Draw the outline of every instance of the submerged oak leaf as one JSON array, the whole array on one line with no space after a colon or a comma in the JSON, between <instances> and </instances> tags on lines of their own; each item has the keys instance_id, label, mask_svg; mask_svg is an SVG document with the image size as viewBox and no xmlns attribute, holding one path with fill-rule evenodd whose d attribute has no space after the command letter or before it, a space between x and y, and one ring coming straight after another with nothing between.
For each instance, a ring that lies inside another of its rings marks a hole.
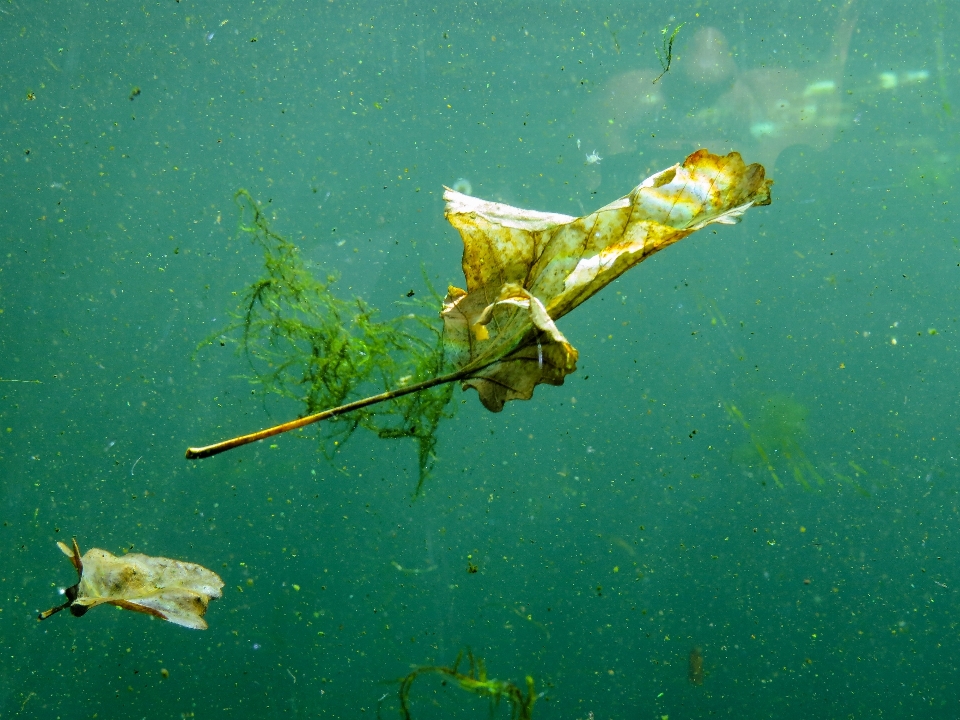
<instances>
[{"instance_id":1,"label":"submerged oak leaf","mask_svg":"<svg viewBox=\"0 0 960 720\"><path fill-rule=\"evenodd\" d=\"M91 548L81 557L77 542L74 538L72 549L62 542L56 543L74 565L79 578L78 584L65 589L66 603L39 614L40 621L67 607L75 617L83 616L90 608L103 604L110 604L132 611L148 614L181 626L196 629L204 629L208 627L203 618L211 599L220 598L223 582L217 574L197 564L132 552L119 558L101 549Z\"/></svg>"},{"instance_id":2,"label":"submerged oak leaf","mask_svg":"<svg viewBox=\"0 0 960 720\"><path fill-rule=\"evenodd\" d=\"M467 290L450 286L442 308L444 373L263 429L206 446L187 448L187 459L205 458L308 425L455 382L476 389L485 408L498 413L509 399L529 399L540 382L559 386L576 368L578 353L554 323L645 258L711 223L734 224L750 206L770 204L770 182L760 164L745 165L737 152L722 157L699 149L684 161L646 179L629 194L584 217L538 212L486 201L446 189L446 218L460 232L464 245L462 266Z\"/></svg>"},{"instance_id":3,"label":"submerged oak leaf","mask_svg":"<svg viewBox=\"0 0 960 720\"><path fill-rule=\"evenodd\" d=\"M447 361L461 373L463 387L475 387L484 406L497 413L509 399L530 399L537 383L562 384L565 376L575 371L578 354L554 323L626 271L666 247L711 223L734 224L750 206L770 204L770 185L760 164L745 165L737 152L722 157L699 149L683 161L646 179L629 194L582 218L532 211L470 197L447 188L445 194L447 219L460 233L464 242L463 267L467 290L450 287L442 310Z\"/></svg>"}]
</instances>

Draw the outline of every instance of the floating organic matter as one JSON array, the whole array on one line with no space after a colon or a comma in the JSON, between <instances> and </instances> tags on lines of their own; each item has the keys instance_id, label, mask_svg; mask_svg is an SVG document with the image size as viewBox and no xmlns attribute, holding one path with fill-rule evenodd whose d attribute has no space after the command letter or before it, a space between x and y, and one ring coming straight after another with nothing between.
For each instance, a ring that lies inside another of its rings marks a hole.
<instances>
[{"instance_id":1,"label":"floating organic matter","mask_svg":"<svg viewBox=\"0 0 960 720\"><path fill-rule=\"evenodd\" d=\"M745 165L738 152L721 157L700 149L683 161L646 179L629 194L582 218L521 209L476 198L446 189L446 217L460 233L464 242L463 267L467 290L450 286L443 304L443 347L449 372L214 445L187 449L187 459L205 458L254 441L455 381L477 390L484 407L497 413L511 399L530 399L537 384L562 385L565 376L575 370L578 354L554 323L633 266L711 223L734 224L750 206L770 204L770 185L760 164Z\"/></svg>"},{"instance_id":2,"label":"floating organic matter","mask_svg":"<svg viewBox=\"0 0 960 720\"><path fill-rule=\"evenodd\" d=\"M452 667L440 666L420 666L400 680L399 698L401 713L405 720L412 720L409 696L413 682L422 674L438 674L454 681L461 689L491 700L491 718L502 700L506 700L511 706L511 720L531 720L535 701L539 696L535 694L534 679L529 675L525 678L527 690L525 694L518 686L511 682L488 678L483 660L475 657L468 649L466 653L469 665L468 673L461 673L458 669L465 651L461 651Z\"/></svg>"},{"instance_id":3,"label":"floating organic matter","mask_svg":"<svg viewBox=\"0 0 960 720\"><path fill-rule=\"evenodd\" d=\"M208 627L203 618L211 599L221 597L222 581L217 574L197 564L132 552L119 558L104 550L91 548L82 557L75 537L71 548L62 542L57 543L62 552L70 559L78 574L78 583L64 590L66 601L61 605L40 613L38 619L43 620L67 607L76 618L84 615L90 608L103 604L110 604L132 611L148 614L184 627L203 630Z\"/></svg>"}]
</instances>

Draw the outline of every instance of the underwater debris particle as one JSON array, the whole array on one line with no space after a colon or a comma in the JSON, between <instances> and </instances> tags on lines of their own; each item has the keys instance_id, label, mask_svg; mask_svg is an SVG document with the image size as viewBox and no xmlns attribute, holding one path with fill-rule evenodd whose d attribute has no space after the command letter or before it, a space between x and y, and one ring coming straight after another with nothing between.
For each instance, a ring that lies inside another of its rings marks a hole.
<instances>
[{"instance_id":1,"label":"underwater debris particle","mask_svg":"<svg viewBox=\"0 0 960 720\"><path fill-rule=\"evenodd\" d=\"M698 686L703 684L704 679L703 660L702 650L698 647L693 647L690 652L688 659L688 680L690 684Z\"/></svg>"}]
</instances>

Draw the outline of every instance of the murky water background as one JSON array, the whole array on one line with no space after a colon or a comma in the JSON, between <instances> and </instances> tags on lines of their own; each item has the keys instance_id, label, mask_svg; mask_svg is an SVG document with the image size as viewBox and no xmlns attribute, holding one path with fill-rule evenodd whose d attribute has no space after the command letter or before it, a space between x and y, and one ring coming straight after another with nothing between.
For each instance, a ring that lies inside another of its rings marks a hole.
<instances>
[{"instance_id":1,"label":"murky water background","mask_svg":"<svg viewBox=\"0 0 960 720\"><path fill-rule=\"evenodd\" d=\"M860 2L845 64L831 76L831 45L842 29L842 3L646 4L556 3L532 13L523 5L309 2L38 3L0 2L0 180L0 383L3 561L0 565L0 708L5 717L386 717L397 714L395 680L419 664L450 664L465 646L484 658L491 676L538 682L537 718L834 717L956 717L958 710L957 364L960 245L954 207L959 155L958 9L948 2ZM309 440L289 436L190 465L183 450L293 417L300 407L252 399L243 361L218 344L195 353L198 343L225 324L240 292L260 272L257 250L238 230L233 192L247 187L319 270L341 269L344 289L391 313L408 291L460 283L460 240L442 217L441 187L464 177L480 197L575 215L597 208L704 143L768 163L775 199L736 226L704 230L631 272L560 324L581 355L578 373L495 416L458 390L456 418L442 425L435 473L417 500L414 447L358 434L329 465ZM132 550L196 561L220 573L227 586L207 615L211 629L198 633L111 608L36 622L74 572L54 544L75 535L84 549ZM484 717L487 702L425 677L414 686L414 718ZM738 115L747 101L728 95L739 81L760 109L815 104L824 80L836 81L836 107L810 109L803 129ZM660 29L682 22L669 72L654 89ZM696 76L692 60L712 57L703 28L716 28L726 43L720 70ZM702 650L703 685L690 684L687 656Z\"/></svg>"}]
</instances>

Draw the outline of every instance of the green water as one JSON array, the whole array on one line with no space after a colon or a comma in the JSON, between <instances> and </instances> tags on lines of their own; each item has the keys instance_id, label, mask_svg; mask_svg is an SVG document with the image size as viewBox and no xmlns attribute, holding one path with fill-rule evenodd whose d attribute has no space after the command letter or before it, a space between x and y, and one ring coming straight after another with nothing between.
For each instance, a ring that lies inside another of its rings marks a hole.
<instances>
[{"instance_id":1,"label":"green water","mask_svg":"<svg viewBox=\"0 0 960 720\"><path fill-rule=\"evenodd\" d=\"M831 43L842 31L840 2L570 4L271 2L2 2L0 6L0 548L0 716L37 718L398 717L397 682L418 665L450 665L465 646L485 661L489 676L537 687L536 718L663 718L956 717L959 713L957 391L960 243L955 207L960 155L960 12L954 2L861 2L844 66L828 74ZM738 227L709 227L633 270L559 324L580 355L577 373L494 416L471 392L455 391L456 417L440 425L435 469L418 498L416 445L359 431L328 463L311 437L285 436L200 462L184 461L184 450L297 416L297 402L251 395L247 362L217 343L194 354L198 344L230 321L238 296L260 273L259 249L239 230L233 193L246 187L319 272L338 271L342 291L392 314L411 291L462 283L459 236L443 220L442 187L466 178L476 196L541 210L582 215L624 194L644 176L677 162L700 144L765 163L775 181L773 205L750 210ZM75 536L83 550L135 551L199 562L224 577L224 596L210 605L207 631L192 631L111 607L35 620L76 577L54 543ZM486 702L428 673L412 687L414 718L487 718ZM842 83L836 108L811 110L804 130L751 114L737 86L761 105L804 107L824 78ZM722 30L730 53L724 73L696 77L697 31ZM653 91L662 28L681 23L670 69ZM694 646L702 649L704 682L690 684L686 659Z\"/></svg>"}]
</instances>

